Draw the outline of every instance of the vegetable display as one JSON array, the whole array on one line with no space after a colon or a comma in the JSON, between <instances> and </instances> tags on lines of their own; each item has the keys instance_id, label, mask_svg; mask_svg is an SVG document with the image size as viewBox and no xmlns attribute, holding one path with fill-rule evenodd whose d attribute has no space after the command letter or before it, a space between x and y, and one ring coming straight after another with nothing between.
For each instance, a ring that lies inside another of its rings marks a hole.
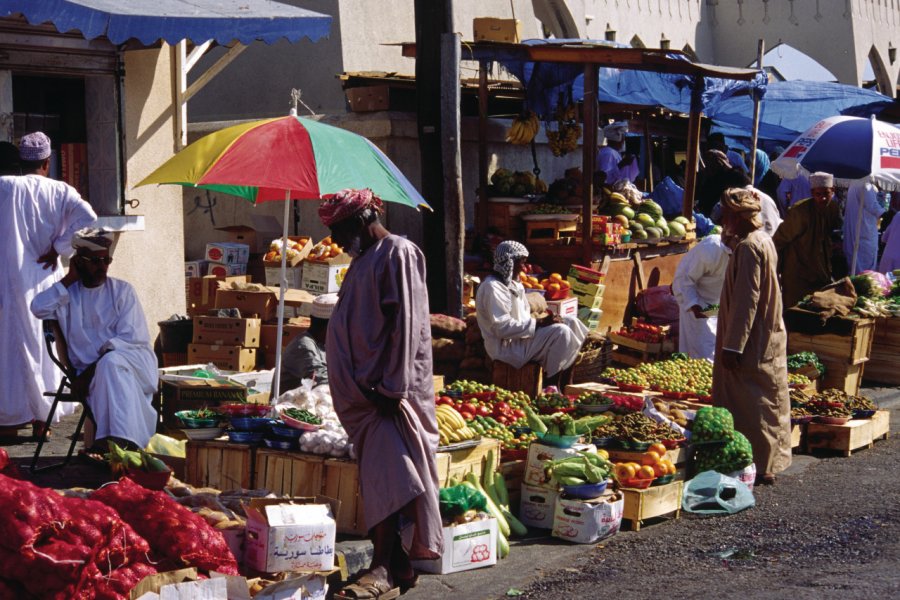
<instances>
[{"instance_id":1,"label":"vegetable display","mask_svg":"<svg viewBox=\"0 0 900 600\"><path fill-rule=\"evenodd\" d=\"M282 413L293 419L310 424L318 425L322 423L321 419L311 412L305 409L291 408L287 408L282 411Z\"/></svg>"},{"instance_id":2,"label":"vegetable display","mask_svg":"<svg viewBox=\"0 0 900 600\"><path fill-rule=\"evenodd\" d=\"M548 480L552 479L563 485L573 486L606 481L612 473L614 465L606 459L594 452L580 452L576 455L552 461L545 461L545 470Z\"/></svg>"},{"instance_id":3,"label":"vegetable display","mask_svg":"<svg viewBox=\"0 0 900 600\"><path fill-rule=\"evenodd\" d=\"M614 381L619 384L637 385L646 388L650 388L665 392L673 392L691 394L701 397L709 396L712 385L712 363L704 359L683 359L662 361L654 363L643 363L637 367L626 369L608 368L601 374L602 378Z\"/></svg>"},{"instance_id":4,"label":"vegetable display","mask_svg":"<svg viewBox=\"0 0 900 600\"><path fill-rule=\"evenodd\" d=\"M714 470L726 474L741 470L749 466L753 461L752 447L748 439L738 431L734 431L732 439L724 445L706 445L697 447L694 456L695 465L698 471Z\"/></svg>"},{"instance_id":5,"label":"vegetable display","mask_svg":"<svg viewBox=\"0 0 900 600\"><path fill-rule=\"evenodd\" d=\"M815 353L808 351L798 353L787 356L787 365L788 371L796 371L805 367L810 366L814 367L820 376L825 373L825 368L823 364Z\"/></svg>"},{"instance_id":6,"label":"vegetable display","mask_svg":"<svg viewBox=\"0 0 900 600\"><path fill-rule=\"evenodd\" d=\"M727 443L733 439L734 429L733 415L727 409L720 407L702 407L697 412L692 429L692 443L696 444L705 443Z\"/></svg>"}]
</instances>

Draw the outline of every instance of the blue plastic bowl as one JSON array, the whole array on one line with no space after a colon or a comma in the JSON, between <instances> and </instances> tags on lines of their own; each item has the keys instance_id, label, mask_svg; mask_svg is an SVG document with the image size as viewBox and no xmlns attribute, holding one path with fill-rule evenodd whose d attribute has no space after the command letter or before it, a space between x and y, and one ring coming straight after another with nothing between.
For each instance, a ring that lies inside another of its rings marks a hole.
<instances>
[{"instance_id":1,"label":"blue plastic bowl","mask_svg":"<svg viewBox=\"0 0 900 600\"><path fill-rule=\"evenodd\" d=\"M611 446L615 441L615 437L593 437L592 442L596 447L601 448L605 448Z\"/></svg>"},{"instance_id":2,"label":"blue plastic bowl","mask_svg":"<svg viewBox=\"0 0 900 600\"><path fill-rule=\"evenodd\" d=\"M228 433L229 441L235 443L256 444L261 442L264 436L263 432L241 431L229 431Z\"/></svg>"},{"instance_id":3,"label":"blue plastic bowl","mask_svg":"<svg viewBox=\"0 0 900 600\"><path fill-rule=\"evenodd\" d=\"M287 439L298 439L303 434L303 430L290 427L279 421L271 422L271 431L275 436Z\"/></svg>"},{"instance_id":4,"label":"blue plastic bowl","mask_svg":"<svg viewBox=\"0 0 900 600\"><path fill-rule=\"evenodd\" d=\"M852 415L854 419L860 419L871 418L875 414L876 410L874 409L857 409L853 411Z\"/></svg>"},{"instance_id":5,"label":"blue plastic bowl","mask_svg":"<svg viewBox=\"0 0 900 600\"><path fill-rule=\"evenodd\" d=\"M547 445L559 448L570 448L574 445L581 439L581 435L565 436L560 436L547 433L542 434L544 435L540 435L541 442Z\"/></svg>"},{"instance_id":6,"label":"blue plastic bowl","mask_svg":"<svg viewBox=\"0 0 900 600\"><path fill-rule=\"evenodd\" d=\"M248 432L252 432L261 431L267 428L271 422L270 419L262 417L232 417L230 420L231 425L234 430Z\"/></svg>"},{"instance_id":7,"label":"blue plastic bowl","mask_svg":"<svg viewBox=\"0 0 900 600\"><path fill-rule=\"evenodd\" d=\"M295 439L281 439L268 437L263 440L266 446L273 449L286 450L292 450L298 448L298 441Z\"/></svg>"},{"instance_id":8,"label":"blue plastic bowl","mask_svg":"<svg viewBox=\"0 0 900 600\"><path fill-rule=\"evenodd\" d=\"M597 483L592 483L580 485L562 485L563 492L566 496L577 499L583 499L587 500L596 498L603 494L606 489L608 484L608 480Z\"/></svg>"}]
</instances>

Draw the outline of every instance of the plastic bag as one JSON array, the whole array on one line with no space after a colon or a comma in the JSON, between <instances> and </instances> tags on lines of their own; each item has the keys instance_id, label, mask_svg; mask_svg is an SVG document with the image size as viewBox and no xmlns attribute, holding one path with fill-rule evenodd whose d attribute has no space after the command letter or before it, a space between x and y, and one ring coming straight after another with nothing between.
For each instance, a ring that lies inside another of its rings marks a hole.
<instances>
[{"instance_id":1,"label":"plastic bag","mask_svg":"<svg viewBox=\"0 0 900 600\"><path fill-rule=\"evenodd\" d=\"M452 519L470 510L483 511L487 509L487 504L486 499L483 494L465 485L459 485L448 488L442 488L439 492L439 505L441 516Z\"/></svg>"},{"instance_id":2,"label":"plastic bag","mask_svg":"<svg viewBox=\"0 0 900 600\"><path fill-rule=\"evenodd\" d=\"M755 499L751 490L742 482L714 471L704 471L689 481L684 488L682 507L685 511L700 514L733 514L755 506Z\"/></svg>"},{"instance_id":3,"label":"plastic bag","mask_svg":"<svg viewBox=\"0 0 900 600\"><path fill-rule=\"evenodd\" d=\"M680 215L682 211L682 206L684 189L678 185L668 176L655 186L653 191L650 195L653 200L662 208L663 214L667 216L674 215Z\"/></svg>"},{"instance_id":4,"label":"plastic bag","mask_svg":"<svg viewBox=\"0 0 900 600\"><path fill-rule=\"evenodd\" d=\"M154 434L151 438L145 450L150 453L180 458L186 458L186 446L187 440L178 440L174 438L160 434Z\"/></svg>"}]
</instances>

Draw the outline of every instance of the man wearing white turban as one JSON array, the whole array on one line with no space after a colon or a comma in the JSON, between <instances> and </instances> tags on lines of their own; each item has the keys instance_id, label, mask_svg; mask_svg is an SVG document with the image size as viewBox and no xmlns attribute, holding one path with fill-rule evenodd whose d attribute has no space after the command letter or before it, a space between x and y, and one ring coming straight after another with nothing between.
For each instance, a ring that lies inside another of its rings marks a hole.
<instances>
[{"instance_id":1,"label":"man wearing white turban","mask_svg":"<svg viewBox=\"0 0 900 600\"><path fill-rule=\"evenodd\" d=\"M628 130L628 122L620 121L608 125L602 129L602 133L607 143L599 148L596 159L596 170L604 172L606 177L605 184L611 186L623 179L633 183L639 174L639 169L636 157L631 154L622 154L625 149L625 137Z\"/></svg>"},{"instance_id":2,"label":"man wearing white turban","mask_svg":"<svg viewBox=\"0 0 900 600\"><path fill-rule=\"evenodd\" d=\"M72 238L74 232L95 222L96 215L88 203L68 184L48 178L51 152L50 139L40 131L22 136L18 152L22 175L0 176L0 193L5 209L0 224L0 261L3 284L0 288L0 370L4 375L0 387L0 437L16 436L19 426L32 422L35 437L43 431L52 400L42 394L57 388L61 375L44 348L40 322L30 313L29 304L35 295L51 286L63 276L58 268L60 255L67 257L73 253Z\"/></svg>"},{"instance_id":3,"label":"man wearing white turban","mask_svg":"<svg viewBox=\"0 0 900 600\"><path fill-rule=\"evenodd\" d=\"M111 260L112 234L94 230L79 231L73 242L76 252L69 265L69 270L61 280L34 297L30 308L38 319L56 319L67 342L69 359L78 374L72 384L73 393L86 397L95 425L94 441L88 430L85 436L86 452L94 458L106 451L103 440L112 440L121 446L145 448L156 429L157 414L150 404L157 387L157 361L153 352L144 314L133 287L125 281L107 277L107 270Z\"/></svg>"}]
</instances>

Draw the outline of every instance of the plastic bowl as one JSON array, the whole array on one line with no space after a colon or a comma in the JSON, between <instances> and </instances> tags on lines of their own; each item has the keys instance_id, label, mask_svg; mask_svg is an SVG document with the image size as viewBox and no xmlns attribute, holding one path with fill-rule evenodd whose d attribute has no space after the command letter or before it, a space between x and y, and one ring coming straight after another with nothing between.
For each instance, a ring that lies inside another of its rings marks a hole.
<instances>
[{"instance_id":1,"label":"plastic bowl","mask_svg":"<svg viewBox=\"0 0 900 600\"><path fill-rule=\"evenodd\" d=\"M264 442L266 446L273 449L288 450L296 449L298 447L298 443L296 439L281 439L265 438Z\"/></svg>"},{"instance_id":2,"label":"plastic bowl","mask_svg":"<svg viewBox=\"0 0 900 600\"><path fill-rule=\"evenodd\" d=\"M542 434L537 434L542 443L559 448L570 448L581 439L581 435L563 436L555 435L547 433Z\"/></svg>"},{"instance_id":3,"label":"plastic bowl","mask_svg":"<svg viewBox=\"0 0 900 600\"><path fill-rule=\"evenodd\" d=\"M619 390L623 391L632 392L640 392L644 391L644 387L640 385L620 383L617 382L616 384Z\"/></svg>"},{"instance_id":4,"label":"plastic bowl","mask_svg":"<svg viewBox=\"0 0 900 600\"><path fill-rule=\"evenodd\" d=\"M220 436L225 429L222 427L209 427L207 428L185 428L181 430L189 440L200 441L212 440Z\"/></svg>"},{"instance_id":5,"label":"plastic bowl","mask_svg":"<svg viewBox=\"0 0 900 600\"><path fill-rule=\"evenodd\" d=\"M669 474L662 476L658 477L652 480L651 485L655 486L668 484L674 480L675 474Z\"/></svg>"},{"instance_id":6,"label":"plastic bowl","mask_svg":"<svg viewBox=\"0 0 900 600\"><path fill-rule=\"evenodd\" d=\"M271 406L264 404L238 403L219 405L215 410L230 417L239 417L243 416L248 417L262 417L267 415L271 409Z\"/></svg>"},{"instance_id":7,"label":"plastic bowl","mask_svg":"<svg viewBox=\"0 0 900 600\"><path fill-rule=\"evenodd\" d=\"M624 449L633 451L642 452L648 450L652 442L635 441L627 440L618 440L620 446Z\"/></svg>"},{"instance_id":8,"label":"plastic bowl","mask_svg":"<svg viewBox=\"0 0 900 600\"><path fill-rule=\"evenodd\" d=\"M598 497L603 494L607 487L609 482L607 480L597 483L591 483L579 485L562 485L563 494L571 498L582 499L593 499Z\"/></svg>"},{"instance_id":9,"label":"plastic bowl","mask_svg":"<svg viewBox=\"0 0 900 600\"><path fill-rule=\"evenodd\" d=\"M127 468L126 475L136 483L147 489L154 490L163 490L168 482L172 472L169 468L165 471L149 472L138 469Z\"/></svg>"},{"instance_id":10,"label":"plastic bowl","mask_svg":"<svg viewBox=\"0 0 900 600\"><path fill-rule=\"evenodd\" d=\"M231 425L234 430L241 431L261 431L270 425L271 421L270 419L263 417L232 417L230 420Z\"/></svg>"},{"instance_id":11,"label":"plastic bowl","mask_svg":"<svg viewBox=\"0 0 900 600\"><path fill-rule=\"evenodd\" d=\"M271 430L274 435L282 438L297 439L303 434L303 430L287 426L284 422L276 422L271 422Z\"/></svg>"},{"instance_id":12,"label":"plastic bowl","mask_svg":"<svg viewBox=\"0 0 900 600\"><path fill-rule=\"evenodd\" d=\"M604 448L609 446L613 444L616 438L610 437L593 437L592 442L596 447L600 448Z\"/></svg>"},{"instance_id":13,"label":"plastic bowl","mask_svg":"<svg viewBox=\"0 0 900 600\"><path fill-rule=\"evenodd\" d=\"M281 418L284 423L290 427L296 429L303 431L316 431L320 429L321 425L312 424L292 418L282 413Z\"/></svg>"},{"instance_id":14,"label":"plastic bowl","mask_svg":"<svg viewBox=\"0 0 900 600\"><path fill-rule=\"evenodd\" d=\"M256 444L262 441L264 436L263 432L259 431L258 432L250 431L228 431L229 442L249 444Z\"/></svg>"},{"instance_id":15,"label":"plastic bowl","mask_svg":"<svg viewBox=\"0 0 900 600\"><path fill-rule=\"evenodd\" d=\"M213 428L217 426L220 420L220 417L206 418L197 418L189 416L196 411L185 410L183 411L176 411L175 416L182 422L186 428L196 429L201 428Z\"/></svg>"},{"instance_id":16,"label":"plastic bowl","mask_svg":"<svg viewBox=\"0 0 900 600\"><path fill-rule=\"evenodd\" d=\"M805 415L797 417L791 417L791 424L793 425L806 424L813 420L816 417L813 415Z\"/></svg>"},{"instance_id":17,"label":"plastic bowl","mask_svg":"<svg viewBox=\"0 0 900 600\"><path fill-rule=\"evenodd\" d=\"M619 482L620 487L635 489L645 489L650 487L655 480L655 478L649 478L643 479L634 478L625 480Z\"/></svg>"},{"instance_id":18,"label":"plastic bowl","mask_svg":"<svg viewBox=\"0 0 900 600\"><path fill-rule=\"evenodd\" d=\"M877 409L854 409L852 415L854 419L860 419L871 418L875 413Z\"/></svg>"},{"instance_id":19,"label":"plastic bowl","mask_svg":"<svg viewBox=\"0 0 900 600\"><path fill-rule=\"evenodd\" d=\"M661 442L668 450L672 450L677 448L686 442L686 438L681 438L679 439L674 439L662 440Z\"/></svg>"},{"instance_id":20,"label":"plastic bowl","mask_svg":"<svg viewBox=\"0 0 900 600\"><path fill-rule=\"evenodd\" d=\"M816 416L815 421L822 424L838 425L842 425L847 423L852 418L848 417L838 417L820 416Z\"/></svg>"},{"instance_id":21,"label":"plastic bowl","mask_svg":"<svg viewBox=\"0 0 900 600\"><path fill-rule=\"evenodd\" d=\"M596 405L592 405L578 404L577 407L579 411L589 413L602 413L608 411L612 408L613 404L609 403L610 404Z\"/></svg>"}]
</instances>

